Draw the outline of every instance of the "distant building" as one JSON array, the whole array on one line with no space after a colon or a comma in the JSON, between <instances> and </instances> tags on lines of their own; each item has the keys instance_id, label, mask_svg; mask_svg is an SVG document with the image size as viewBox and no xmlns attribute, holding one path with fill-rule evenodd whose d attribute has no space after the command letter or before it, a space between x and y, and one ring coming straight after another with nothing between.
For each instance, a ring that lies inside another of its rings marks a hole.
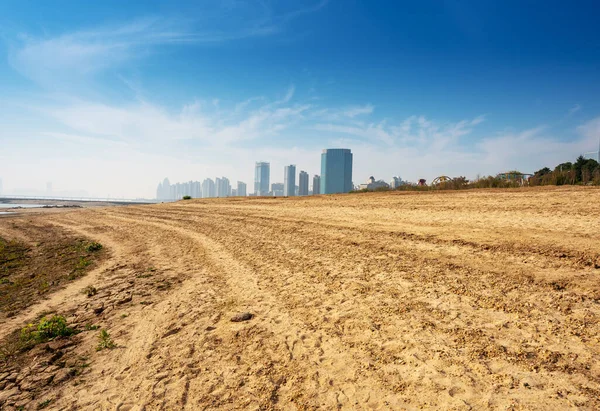
<instances>
[{"instance_id":1,"label":"distant building","mask_svg":"<svg viewBox=\"0 0 600 411\"><path fill-rule=\"evenodd\" d=\"M231 195L232 197L236 197L237 195L237 189L233 189L232 187L231 191Z\"/></svg>"},{"instance_id":2,"label":"distant building","mask_svg":"<svg viewBox=\"0 0 600 411\"><path fill-rule=\"evenodd\" d=\"M216 196L215 182L212 179L208 178L203 181L202 186L202 197L205 198L211 198Z\"/></svg>"},{"instance_id":3,"label":"distant building","mask_svg":"<svg viewBox=\"0 0 600 411\"><path fill-rule=\"evenodd\" d=\"M283 196L284 194L284 184L282 183L275 183L271 184L271 191L273 196Z\"/></svg>"},{"instance_id":4,"label":"distant building","mask_svg":"<svg viewBox=\"0 0 600 411\"><path fill-rule=\"evenodd\" d=\"M231 196L231 186L229 181L230 180L225 177L221 177L223 178L216 178L215 182L216 190L216 196L219 197L227 197Z\"/></svg>"},{"instance_id":5,"label":"distant building","mask_svg":"<svg viewBox=\"0 0 600 411\"><path fill-rule=\"evenodd\" d=\"M343 193L349 192L353 189L352 180L352 170L353 156L350 149L324 149L321 156L321 173L320 194Z\"/></svg>"},{"instance_id":6,"label":"distant building","mask_svg":"<svg viewBox=\"0 0 600 411\"><path fill-rule=\"evenodd\" d=\"M270 179L270 163L266 162L256 162L255 169L254 190L255 194L260 196L264 196L268 195L269 191Z\"/></svg>"},{"instance_id":7,"label":"distant building","mask_svg":"<svg viewBox=\"0 0 600 411\"><path fill-rule=\"evenodd\" d=\"M0 194L1 194L3 190L2 179L0 179Z\"/></svg>"},{"instance_id":8,"label":"distant building","mask_svg":"<svg viewBox=\"0 0 600 411\"><path fill-rule=\"evenodd\" d=\"M247 197L247 186L244 182L238 181L237 184L237 196Z\"/></svg>"},{"instance_id":9,"label":"distant building","mask_svg":"<svg viewBox=\"0 0 600 411\"><path fill-rule=\"evenodd\" d=\"M313 178L312 189L312 193L313 195L317 195L320 194L320 181L321 179L319 175L314 175Z\"/></svg>"},{"instance_id":10,"label":"distant building","mask_svg":"<svg viewBox=\"0 0 600 411\"><path fill-rule=\"evenodd\" d=\"M378 188L389 188L388 184L382 180L375 180L373 176L371 176L367 181L366 183L362 184L358 187L362 190L366 189L369 190L374 190Z\"/></svg>"},{"instance_id":11,"label":"distant building","mask_svg":"<svg viewBox=\"0 0 600 411\"><path fill-rule=\"evenodd\" d=\"M294 165L284 166L284 190L283 196L295 196L296 178L296 166Z\"/></svg>"},{"instance_id":12,"label":"distant building","mask_svg":"<svg viewBox=\"0 0 600 411\"><path fill-rule=\"evenodd\" d=\"M399 187L404 184L403 180L398 176L394 176L391 181L390 184L390 188L395 189Z\"/></svg>"},{"instance_id":13,"label":"distant building","mask_svg":"<svg viewBox=\"0 0 600 411\"><path fill-rule=\"evenodd\" d=\"M301 196L305 196L309 194L309 189L308 191L309 183L309 175L308 173L304 171L300 171L299 176L299 190L298 195Z\"/></svg>"},{"instance_id":14,"label":"distant building","mask_svg":"<svg viewBox=\"0 0 600 411\"><path fill-rule=\"evenodd\" d=\"M197 198L202 198L202 192L201 183L198 181L194 181L192 184L192 197Z\"/></svg>"}]
</instances>

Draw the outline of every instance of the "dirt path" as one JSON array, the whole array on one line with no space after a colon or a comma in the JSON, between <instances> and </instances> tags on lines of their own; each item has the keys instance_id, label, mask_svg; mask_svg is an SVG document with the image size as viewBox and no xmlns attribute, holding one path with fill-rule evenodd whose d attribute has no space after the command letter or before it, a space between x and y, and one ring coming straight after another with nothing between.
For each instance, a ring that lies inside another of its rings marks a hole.
<instances>
[{"instance_id":1,"label":"dirt path","mask_svg":"<svg viewBox=\"0 0 600 411\"><path fill-rule=\"evenodd\" d=\"M110 261L76 284L54 295L50 304L82 313L99 302L109 307L98 318L98 323L109 330L119 348L95 353L91 338L80 346L92 362L86 373L46 393L56 407L120 409L263 409L341 408L396 409L440 408L451 409L598 409L600 403L600 189L569 189L374 194L288 199L204 200L159 205L72 211L36 217L104 243L111 253ZM75 288L85 284L94 284L100 292L91 303L75 296ZM237 323L229 321L232 315L246 310L254 314L252 321ZM31 313L25 313L0 327L4 334Z\"/></svg>"}]
</instances>

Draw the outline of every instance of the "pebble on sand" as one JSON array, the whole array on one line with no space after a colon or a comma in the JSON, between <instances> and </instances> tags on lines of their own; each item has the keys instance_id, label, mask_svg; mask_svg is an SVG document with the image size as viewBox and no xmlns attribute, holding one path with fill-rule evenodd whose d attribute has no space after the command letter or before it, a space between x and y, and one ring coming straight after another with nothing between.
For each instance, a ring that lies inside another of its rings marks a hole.
<instances>
[{"instance_id":1,"label":"pebble on sand","mask_svg":"<svg viewBox=\"0 0 600 411\"><path fill-rule=\"evenodd\" d=\"M243 312L245 313L239 313L233 316L231 319L232 322L238 322L247 321L252 319L254 315L253 314L248 312Z\"/></svg>"}]
</instances>

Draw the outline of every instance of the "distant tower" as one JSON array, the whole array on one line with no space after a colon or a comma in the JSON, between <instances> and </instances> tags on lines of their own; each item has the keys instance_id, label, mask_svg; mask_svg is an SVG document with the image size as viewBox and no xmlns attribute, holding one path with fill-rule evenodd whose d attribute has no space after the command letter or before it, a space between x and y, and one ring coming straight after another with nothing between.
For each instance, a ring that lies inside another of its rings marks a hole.
<instances>
[{"instance_id":1,"label":"distant tower","mask_svg":"<svg viewBox=\"0 0 600 411\"><path fill-rule=\"evenodd\" d=\"M216 178L215 184L216 188L216 196L219 197L227 197L231 196L231 186L228 178L224 177L220 178Z\"/></svg>"},{"instance_id":2,"label":"distant tower","mask_svg":"<svg viewBox=\"0 0 600 411\"><path fill-rule=\"evenodd\" d=\"M319 175L314 175L313 178L312 194L315 195L321 194L320 193L320 181L321 179Z\"/></svg>"},{"instance_id":3,"label":"distant tower","mask_svg":"<svg viewBox=\"0 0 600 411\"><path fill-rule=\"evenodd\" d=\"M215 183L212 179L208 178L202 182L202 198L210 198L215 197Z\"/></svg>"},{"instance_id":4,"label":"distant tower","mask_svg":"<svg viewBox=\"0 0 600 411\"><path fill-rule=\"evenodd\" d=\"M46 193L48 194L52 194L52 182L47 182L46 185Z\"/></svg>"},{"instance_id":5,"label":"distant tower","mask_svg":"<svg viewBox=\"0 0 600 411\"><path fill-rule=\"evenodd\" d=\"M162 183L159 183L157 188L156 197L157 200L161 200L162 198L163 192Z\"/></svg>"},{"instance_id":6,"label":"distant tower","mask_svg":"<svg viewBox=\"0 0 600 411\"><path fill-rule=\"evenodd\" d=\"M256 195L260 196L264 196L268 195L269 191L270 181L270 163L266 162L256 162L255 168L254 191Z\"/></svg>"},{"instance_id":7,"label":"distant tower","mask_svg":"<svg viewBox=\"0 0 600 411\"><path fill-rule=\"evenodd\" d=\"M401 186L403 183L402 179L398 176L393 176L390 183L390 188L395 189Z\"/></svg>"},{"instance_id":8,"label":"distant tower","mask_svg":"<svg viewBox=\"0 0 600 411\"><path fill-rule=\"evenodd\" d=\"M296 185L295 182L296 166L294 165L284 166L284 191L283 196L295 196L295 189Z\"/></svg>"},{"instance_id":9,"label":"distant tower","mask_svg":"<svg viewBox=\"0 0 600 411\"><path fill-rule=\"evenodd\" d=\"M161 192L157 197L159 199L169 200L170 199L174 199L173 195L172 197L171 186L168 178L165 178L162 183Z\"/></svg>"},{"instance_id":10,"label":"distant tower","mask_svg":"<svg viewBox=\"0 0 600 411\"><path fill-rule=\"evenodd\" d=\"M299 176L299 193L298 191L299 196L304 196L308 195L309 178L309 174L308 173L304 171L300 171Z\"/></svg>"},{"instance_id":11,"label":"distant tower","mask_svg":"<svg viewBox=\"0 0 600 411\"><path fill-rule=\"evenodd\" d=\"M353 189L352 178L352 174L353 156L350 149L324 149L321 158L321 177L320 194L343 193L349 192Z\"/></svg>"},{"instance_id":12,"label":"distant tower","mask_svg":"<svg viewBox=\"0 0 600 411\"><path fill-rule=\"evenodd\" d=\"M1 194L3 190L2 180L0 177L0 194Z\"/></svg>"},{"instance_id":13,"label":"distant tower","mask_svg":"<svg viewBox=\"0 0 600 411\"><path fill-rule=\"evenodd\" d=\"M247 186L244 182L238 181L237 184L237 196L247 197Z\"/></svg>"}]
</instances>

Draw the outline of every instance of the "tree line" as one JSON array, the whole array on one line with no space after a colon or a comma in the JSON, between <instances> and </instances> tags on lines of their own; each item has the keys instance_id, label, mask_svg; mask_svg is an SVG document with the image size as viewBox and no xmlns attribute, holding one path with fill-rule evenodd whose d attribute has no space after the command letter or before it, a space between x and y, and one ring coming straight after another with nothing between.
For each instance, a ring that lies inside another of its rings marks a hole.
<instances>
[{"instance_id":1,"label":"tree line","mask_svg":"<svg viewBox=\"0 0 600 411\"><path fill-rule=\"evenodd\" d=\"M567 162L557 165L553 170L547 167L542 168L529 177L516 170L503 173L505 177L500 175L494 176L479 177L474 180L470 181L463 176L456 177L449 181L442 182L436 185L422 186L412 183L406 183L394 189L400 191L416 191L445 190L479 188L515 188L525 186L560 185L600 185L600 165L595 159L589 159L579 156L574 163ZM364 189L353 191L353 193L372 191L393 191L388 187L379 187L373 190Z\"/></svg>"}]
</instances>

